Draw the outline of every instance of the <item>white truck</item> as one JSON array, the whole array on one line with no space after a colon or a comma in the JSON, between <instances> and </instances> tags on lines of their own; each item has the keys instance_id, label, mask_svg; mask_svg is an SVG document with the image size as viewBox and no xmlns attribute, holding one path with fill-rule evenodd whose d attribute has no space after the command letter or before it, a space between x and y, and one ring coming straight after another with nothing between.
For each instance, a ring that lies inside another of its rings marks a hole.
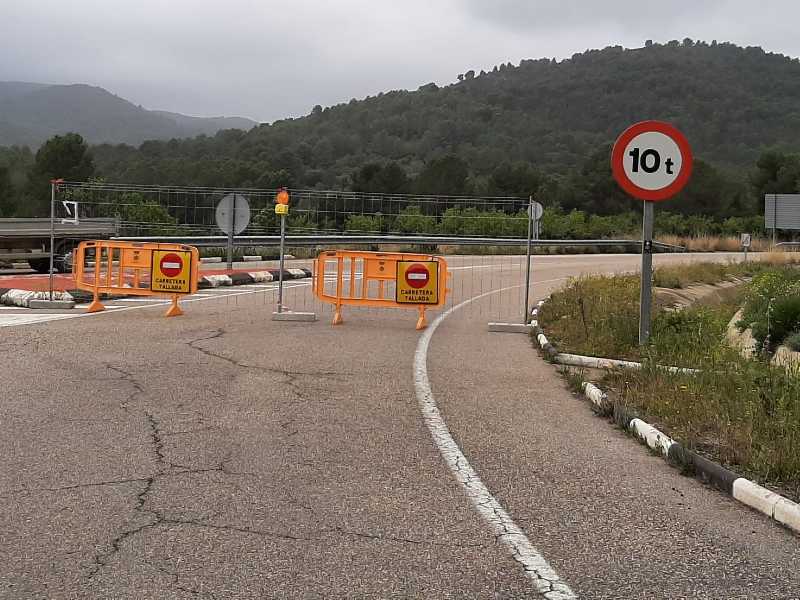
<instances>
[{"instance_id":1,"label":"white truck","mask_svg":"<svg viewBox=\"0 0 800 600\"><path fill-rule=\"evenodd\" d=\"M16 261L27 261L31 268L41 273L47 273L49 269L51 224L48 218L0 218L0 263L10 263ZM117 219L111 218L85 218L76 223L55 222L55 253L54 268L61 272L71 271L72 251L82 240L106 239L116 236L119 228Z\"/></svg>"}]
</instances>

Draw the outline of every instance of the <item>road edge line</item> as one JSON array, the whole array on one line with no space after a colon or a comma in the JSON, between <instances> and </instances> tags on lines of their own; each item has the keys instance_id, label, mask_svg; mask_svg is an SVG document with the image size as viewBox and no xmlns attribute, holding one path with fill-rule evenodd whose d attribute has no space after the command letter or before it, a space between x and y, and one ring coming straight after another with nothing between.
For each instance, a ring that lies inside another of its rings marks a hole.
<instances>
[{"instance_id":1,"label":"road edge line","mask_svg":"<svg viewBox=\"0 0 800 600\"><path fill-rule=\"evenodd\" d=\"M461 485L476 511L484 520L497 540L502 542L510 552L513 559L523 567L525 575L532 581L538 593L548 600L576 600L577 596L560 578L484 484L459 448L440 412L431 388L427 370L427 358L430 342L439 325L451 314L473 302L493 294L523 286L515 285L477 295L453 306L438 316L419 338L414 357L414 388L423 419L442 457L456 480ZM537 282L544 283L559 281L567 278L560 278Z\"/></svg>"}]
</instances>

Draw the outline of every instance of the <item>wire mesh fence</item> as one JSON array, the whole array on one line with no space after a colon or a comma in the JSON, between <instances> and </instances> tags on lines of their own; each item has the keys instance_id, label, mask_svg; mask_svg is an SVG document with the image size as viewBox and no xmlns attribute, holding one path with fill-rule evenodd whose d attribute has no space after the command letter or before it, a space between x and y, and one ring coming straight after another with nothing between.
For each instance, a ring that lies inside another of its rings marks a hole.
<instances>
[{"instance_id":1,"label":"wire mesh fence","mask_svg":"<svg viewBox=\"0 0 800 600\"><path fill-rule=\"evenodd\" d=\"M471 320L484 326L491 321L521 323L524 317L525 271L526 255L478 255L467 254L446 256L451 277L448 283L449 292L443 305L430 310L428 320L432 320L443 311L468 300L477 299L465 305L457 313L460 318ZM264 308L263 317L268 319L278 304L277 282L273 281L238 287L227 287L201 291L199 297L213 306ZM288 279L284 282L283 305L289 311L316 313L320 321L329 324L333 321L335 306L321 301L313 294L311 278ZM343 310L345 326L358 323L390 327L413 328L417 318L414 307L407 309L345 306ZM362 284L363 272L357 263L352 273L349 266L345 266L342 279L345 288L355 285L358 289ZM258 266L247 267L244 263L237 264L236 268L244 270L277 269L277 260L252 263ZM286 268L312 267L312 259L293 258L286 261ZM323 279L329 293L335 288L337 275L328 271ZM384 295L393 298L395 283L387 282ZM409 246L406 251L427 255L423 246ZM539 287L535 277L531 287L534 293ZM211 265L204 265L202 272L210 272ZM335 250L335 246L325 246L324 251Z\"/></svg>"},{"instance_id":2,"label":"wire mesh fence","mask_svg":"<svg viewBox=\"0 0 800 600\"><path fill-rule=\"evenodd\" d=\"M302 190L290 190L291 208L287 225L294 234L335 234L340 233L438 235L485 237L526 237L528 224L527 209L529 200L525 198L400 195L338 191ZM78 202L79 217L113 217L119 219L120 236L195 235L213 235L221 233L216 223L216 209L219 202L230 193L243 196L249 204L250 220L242 235L273 235L279 233L279 219L274 210L275 189L208 188L112 184L104 182L65 182L58 187L57 200Z\"/></svg>"}]
</instances>

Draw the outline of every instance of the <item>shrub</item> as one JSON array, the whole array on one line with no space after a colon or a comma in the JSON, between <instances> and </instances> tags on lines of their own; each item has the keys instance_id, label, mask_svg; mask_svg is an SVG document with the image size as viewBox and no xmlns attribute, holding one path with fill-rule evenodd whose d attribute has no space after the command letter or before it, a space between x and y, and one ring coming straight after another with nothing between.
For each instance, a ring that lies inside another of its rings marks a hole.
<instances>
[{"instance_id":1,"label":"shrub","mask_svg":"<svg viewBox=\"0 0 800 600\"><path fill-rule=\"evenodd\" d=\"M785 345L789 347L789 349L793 351L800 352L800 331L797 331L787 337L785 341Z\"/></svg>"},{"instance_id":2,"label":"shrub","mask_svg":"<svg viewBox=\"0 0 800 600\"><path fill-rule=\"evenodd\" d=\"M784 337L800 326L800 271L789 267L781 267L763 271L755 275L747 287L741 321L738 323L739 329L752 328L753 335L762 349L767 345L767 340L769 336L769 345L778 344L783 341Z\"/></svg>"}]
</instances>

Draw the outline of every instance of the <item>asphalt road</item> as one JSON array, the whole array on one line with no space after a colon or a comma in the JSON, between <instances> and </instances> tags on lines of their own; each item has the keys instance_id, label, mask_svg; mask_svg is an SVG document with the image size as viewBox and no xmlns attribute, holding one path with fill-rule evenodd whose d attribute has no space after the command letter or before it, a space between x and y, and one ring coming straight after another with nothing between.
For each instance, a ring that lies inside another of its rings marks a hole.
<instances>
[{"instance_id":1,"label":"asphalt road","mask_svg":"<svg viewBox=\"0 0 800 600\"><path fill-rule=\"evenodd\" d=\"M772 522L674 470L590 411L586 403L570 394L553 367L540 359L524 335L488 334L485 322L519 314L519 259L455 257L448 317L438 322L422 360L431 398L421 398L420 339L412 312L346 310L344 326L331 327L329 309L313 324L271 322L275 291L269 286L234 295L232 289L191 302L184 317L165 320L162 307L141 305L94 316L7 327L0 338L3 395L0 410L0 598L540 598L537 581L508 546L525 538L539 561L579 598L800 598L800 540ZM569 256L537 258L534 297L541 297L572 275L637 268L636 256ZM512 539L491 529L471 498L477 479L460 484L466 462L453 471L444 442L448 436L521 534ZM287 297L294 308L314 308L308 285L295 287ZM434 402L451 435L432 435L428 401Z\"/></svg>"}]
</instances>

